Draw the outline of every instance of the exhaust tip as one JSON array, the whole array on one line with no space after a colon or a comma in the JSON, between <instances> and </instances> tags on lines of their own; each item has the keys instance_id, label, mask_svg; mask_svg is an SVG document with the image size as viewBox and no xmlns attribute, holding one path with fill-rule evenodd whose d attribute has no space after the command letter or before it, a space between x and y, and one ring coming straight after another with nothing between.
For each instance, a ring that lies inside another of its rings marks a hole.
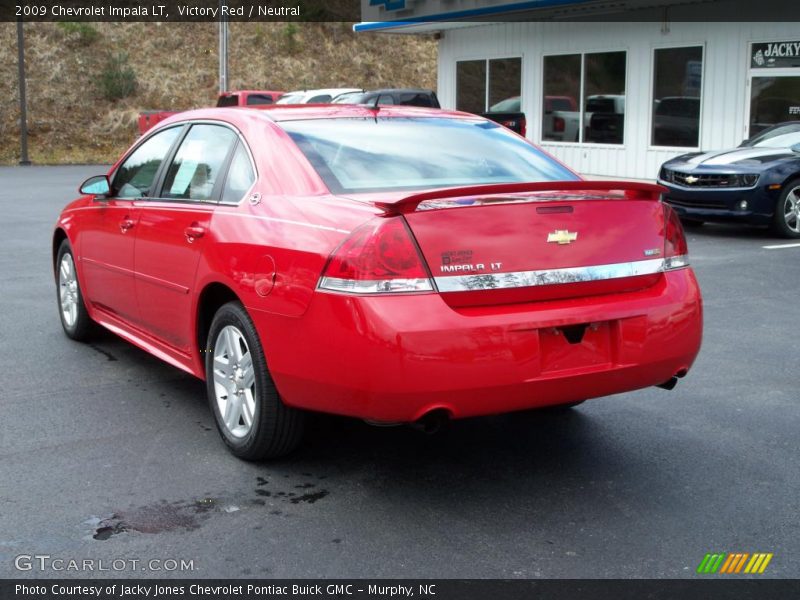
<instances>
[{"instance_id":1,"label":"exhaust tip","mask_svg":"<svg viewBox=\"0 0 800 600\"><path fill-rule=\"evenodd\" d=\"M449 413L443 409L436 409L427 413L422 417L416 421L409 423L411 427L428 435L432 435L438 432L446 425L449 420Z\"/></svg>"},{"instance_id":2,"label":"exhaust tip","mask_svg":"<svg viewBox=\"0 0 800 600\"><path fill-rule=\"evenodd\" d=\"M674 389L678 381L678 377L674 376L665 382L656 385L656 387L661 388L666 390L670 390Z\"/></svg>"}]
</instances>

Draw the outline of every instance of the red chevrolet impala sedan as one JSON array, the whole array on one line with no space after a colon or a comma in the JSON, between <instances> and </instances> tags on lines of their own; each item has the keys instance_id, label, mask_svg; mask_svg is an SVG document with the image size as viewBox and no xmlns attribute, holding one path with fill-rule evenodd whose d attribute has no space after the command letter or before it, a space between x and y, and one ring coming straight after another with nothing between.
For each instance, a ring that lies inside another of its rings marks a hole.
<instances>
[{"instance_id":1,"label":"red chevrolet impala sedan","mask_svg":"<svg viewBox=\"0 0 800 600\"><path fill-rule=\"evenodd\" d=\"M68 337L82 341L97 323L165 361L206 381L209 401L223 440L237 456L253 460L284 454L299 444L306 410L348 415L380 424L419 423L549 406L571 406L587 399L657 385L669 388L690 369L702 341L701 293L688 262L686 241L676 214L659 200L662 188L640 183L586 181L522 138L495 123L467 114L419 108L331 105L253 109L212 109L179 113L147 133L106 174L85 181L79 198L64 208L53 234L53 257L61 321Z\"/></svg>"}]
</instances>

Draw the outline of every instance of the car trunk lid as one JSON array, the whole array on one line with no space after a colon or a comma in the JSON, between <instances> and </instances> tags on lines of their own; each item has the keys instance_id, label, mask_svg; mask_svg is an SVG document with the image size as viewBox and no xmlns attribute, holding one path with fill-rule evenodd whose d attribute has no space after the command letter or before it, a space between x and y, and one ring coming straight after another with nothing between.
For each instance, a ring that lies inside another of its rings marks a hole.
<instances>
[{"instance_id":1,"label":"car trunk lid","mask_svg":"<svg viewBox=\"0 0 800 600\"><path fill-rule=\"evenodd\" d=\"M546 300L631 291L648 287L657 282L663 269L664 234L665 226L663 209L658 199L663 188L645 183L569 181L439 190L408 196L389 202L376 202L385 212L404 216L442 296L452 306L486 305Z\"/></svg>"}]
</instances>

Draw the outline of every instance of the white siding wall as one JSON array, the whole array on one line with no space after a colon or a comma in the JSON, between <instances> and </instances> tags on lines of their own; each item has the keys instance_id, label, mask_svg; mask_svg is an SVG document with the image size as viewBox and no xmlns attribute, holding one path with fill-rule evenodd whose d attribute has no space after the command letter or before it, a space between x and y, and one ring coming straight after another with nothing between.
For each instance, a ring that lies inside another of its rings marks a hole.
<instances>
[{"instance_id":1,"label":"white siding wall","mask_svg":"<svg viewBox=\"0 0 800 600\"><path fill-rule=\"evenodd\" d=\"M662 32L662 23L540 23L483 24L445 31L439 45L438 96L445 108L455 108L456 62L461 60L521 56L523 60L522 92L523 110L527 114L528 137L537 143L541 140L542 56L548 54L627 50L627 64L625 145L620 147L544 142L541 146L577 171L587 174L652 179L664 161L688 150L653 149L649 144L652 97L652 65L654 48L687 45L703 45L704 51L700 146L703 150L737 146L746 134L746 112L749 101L748 76L750 42L800 39L800 26L795 23L668 23L668 32Z\"/></svg>"}]
</instances>

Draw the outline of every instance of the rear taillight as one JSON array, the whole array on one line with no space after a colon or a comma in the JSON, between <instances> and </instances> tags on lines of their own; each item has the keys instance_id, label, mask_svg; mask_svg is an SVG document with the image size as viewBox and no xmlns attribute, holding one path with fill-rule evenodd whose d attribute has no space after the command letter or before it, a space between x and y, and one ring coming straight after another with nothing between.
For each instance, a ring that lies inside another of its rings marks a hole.
<instances>
[{"instance_id":1,"label":"rear taillight","mask_svg":"<svg viewBox=\"0 0 800 600\"><path fill-rule=\"evenodd\" d=\"M519 133L522 137L526 137L526 132L527 126L526 119L525 115L520 118Z\"/></svg>"},{"instance_id":2,"label":"rear taillight","mask_svg":"<svg viewBox=\"0 0 800 600\"><path fill-rule=\"evenodd\" d=\"M373 294L423 292L433 291L431 280L405 222L402 217L382 218L378 217L358 228L334 251L320 280L318 288L330 291L363 294Z\"/></svg>"},{"instance_id":3,"label":"rear taillight","mask_svg":"<svg viewBox=\"0 0 800 600\"><path fill-rule=\"evenodd\" d=\"M665 263L665 270L669 270L681 268L689 265L688 247L682 224L677 214L671 206L665 204L663 205L665 220L665 247L664 251Z\"/></svg>"},{"instance_id":4,"label":"rear taillight","mask_svg":"<svg viewBox=\"0 0 800 600\"><path fill-rule=\"evenodd\" d=\"M553 132L565 132L565 120L560 117L555 117L553 120Z\"/></svg>"}]
</instances>

